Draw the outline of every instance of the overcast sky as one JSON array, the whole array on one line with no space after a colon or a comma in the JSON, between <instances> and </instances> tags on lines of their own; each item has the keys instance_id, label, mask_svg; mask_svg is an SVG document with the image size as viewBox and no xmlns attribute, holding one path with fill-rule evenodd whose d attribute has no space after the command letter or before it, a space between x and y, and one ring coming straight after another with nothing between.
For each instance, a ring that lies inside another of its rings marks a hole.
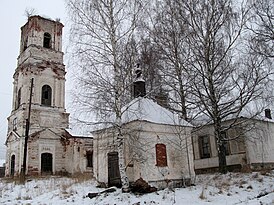
<instances>
[{"instance_id":1,"label":"overcast sky","mask_svg":"<svg viewBox=\"0 0 274 205\"><path fill-rule=\"evenodd\" d=\"M12 87L13 79L12 77L16 67L17 63L17 58L19 54L20 36L20 28L26 23L27 19L24 11L28 8L32 8L36 10L35 14L53 19L60 18L62 22L65 26L63 34L63 50L64 52L66 44L65 45L64 41L68 36L66 24L67 20L64 0L0 0L0 20L1 24L0 41L1 39L0 48L0 60L1 64L0 85L0 159L6 158L5 157L6 148L4 144L6 139L7 129L7 118L11 112L12 92L13 88Z\"/></svg>"}]
</instances>

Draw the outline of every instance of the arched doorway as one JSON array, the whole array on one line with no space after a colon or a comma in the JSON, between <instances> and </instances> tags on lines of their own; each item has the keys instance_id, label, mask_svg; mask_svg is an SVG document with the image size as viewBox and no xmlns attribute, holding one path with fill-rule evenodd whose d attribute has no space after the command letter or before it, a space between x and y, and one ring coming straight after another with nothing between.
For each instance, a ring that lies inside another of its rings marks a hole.
<instances>
[{"instance_id":1,"label":"arched doorway","mask_svg":"<svg viewBox=\"0 0 274 205\"><path fill-rule=\"evenodd\" d=\"M118 152L112 152L108 153L108 186L115 186L119 188L121 187L121 179L119 169L119 161Z\"/></svg>"},{"instance_id":2,"label":"arched doorway","mask_svg":"<svg viewBox=\"0 0 274 205\"><path fill-rule=\"evenodd\" d=\"M13 176L14 176L15 170L15 155L13 155L11 156L10 165L10 175Z\"/></svg>"},{"instance_id":3,"label":"arched doorway","mask_svg":"<svg viewBox=\"0 0 274 205\"><path fill-rule=\"evenodd\" d=\"M41 173L44 174L52 174L52 154L50 153L42 153L41 156Z\"/></svg>"}]
</instances>

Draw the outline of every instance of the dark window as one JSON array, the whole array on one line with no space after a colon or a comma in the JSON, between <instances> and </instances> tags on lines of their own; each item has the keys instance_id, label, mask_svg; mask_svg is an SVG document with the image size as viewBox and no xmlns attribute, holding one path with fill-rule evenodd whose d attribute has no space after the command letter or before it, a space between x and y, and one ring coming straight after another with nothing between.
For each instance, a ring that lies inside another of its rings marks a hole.
<instances>
[{"instance_id":1,"label":"dark window","mask_svg":"<svg viewBox=\"0 0 274 205\"><path fill-rule=\"evenodd\" d=\"M93 167L93 152L91 151L87 151L86 153L87 163L87 167Z\"/></svg>"},{"instance_id":2,"label":"dark window","mask_svg":"<svg viewBox=\"0 0 274 205\"><path fill-rule=\"evenodd\" d=\"M48 33L44 33L44 38L43 47L47 48L51 48L51 35Z\"/></svg>"},{"instance_id":3,"label":"dark window","mask_svg":"<svg viewBox=\"0 0 274 205\"><path fill-rule=\"evenodd\" d=\"M18 91L17 97L17 101L16 108L17 110L20 106L21 102L21 87Z\"/></svg>"},{"instance_id":4,"label":"dark window","mask_svg":"<svg viewBox=\"0 0 274 205\"><path fill-rule=\"evenodd\" d=\"M13 130L16 131L17 129L17 118L14 118L13 121Z\"/></svg>"},{"instance_id":5,"label":"dark window","mask_svg":"<svg viewBox=\"0 0 274 205\"><path fill-rule=\"evenodd\" d=\"M200 157L201 159L206 158L210 158L210 143L209 136L199 136L199 141Z\"/></svg>"},{"instance_id":6,"label":"dark window","mask_svg":"<svg viewBox=\"0 0 274 205\"><path fill-rule=\"evenodd\" d=\"M224 131L222 131L221 134L222 140L223 138L223 142L225 149L225 154L228 155L230 154L229 144L226 132Z\"/></svg>"},{"instance_id":7,"label":"dark window","mask_svg":"<svg viewBox=\"0 0 274 205\"><path fill-rule=\"evenodd\" d=\"M51 106L52 88L51 90L51 87L48 85L44 85L42 88L42 96L41 103L42 105Z\"/></svg>"},{"instance_id":8,"label":"dark window","mask_svg":"<svg viewBox=\"0 0 274 205\"><path fill-rule=\"evenodd\" d=\"M10 167L10 175L13 176L14 176L15 170L15 155L13 155L11 156Z\"/></svg>"},{"instance_id":9,"label":"dark window","mask_svg":"<svg viewBox=\"0 0 274 205\"><path fill-rule=\"evenodd\" d=\"M24 47L23 50L25 51L26 50L28 45L27 46L28 42L28 38L27 36L24 43Z\"/></svg>"},{"instance_id":10,"label":"dark window","mask_svg":"<svg viewBox=\"0 0 274 205\"><path fill-rule=\"evenodd\" d=\"M166 149L166 145L162 144L156 144L156 166L163 167L167 166L167 158Z\"/></svg>"}]
</instances>

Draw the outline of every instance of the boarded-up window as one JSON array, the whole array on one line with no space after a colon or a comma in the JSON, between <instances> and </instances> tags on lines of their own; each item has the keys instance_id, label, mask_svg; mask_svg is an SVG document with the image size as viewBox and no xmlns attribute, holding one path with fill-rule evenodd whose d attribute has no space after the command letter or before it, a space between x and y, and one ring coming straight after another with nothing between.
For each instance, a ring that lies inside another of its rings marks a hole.
<instances>
[{"instance_id":1,"label":"boarded-up window","mask_svg":"<svg viewBox=\"0 0 274 205\"><path fill-rule=\"evenodd\" d=\"M200 157L201 159L206 158L210 158L210 145L209 136L205 135L206 136L199 136L199 143Z\"/></svg>"},{"instance_id":2,"label":"boarded-up window","mask_svg":"<svg viewBox=\"0 0 274 205\"><path fill-rule=\"evenodd\" d=\"M163 167L167 166L167 158L166 149L166 145L162 144L156 144L156 166Z\"/></svg>"},{"instance_id":3,"label":"boarded-up window","mask_svg":"<svg viewBox=\"0 0 274 205\"><path fill-rule=\"evenodd\" d=\"M245 151L245 145L244 134L244 130L241 128L237 127L233 129L231 129L228 133L231 138L234 139L229 141L230 154L235 154L244 153Z\"/></svg>"},{"instance_id":4,"label":"boarded-up window","mask_svg":"<svg viewBox=\"0 0 274 205\"><path fill-rule=\"evenodd\" d=\"M93 152L91 151L87 151L86 153L87 163L87 167L93 167Z\"/></svg>"}]
</instances>

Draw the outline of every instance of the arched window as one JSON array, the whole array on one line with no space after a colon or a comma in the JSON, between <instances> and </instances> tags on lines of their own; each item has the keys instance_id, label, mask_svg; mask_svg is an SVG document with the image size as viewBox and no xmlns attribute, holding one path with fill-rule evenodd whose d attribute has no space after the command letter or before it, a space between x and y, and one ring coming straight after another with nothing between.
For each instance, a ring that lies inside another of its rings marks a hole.
<instances>
[{"instance_id":1,"label":"arched window","mask_svg":"<svg viewBox=\"0 0 274 205\"><path fill-rule=\"evenodd\" d=\"M48 85L44 85L42 88L41 103L43 105L47 106L51 106L52 90L50 86Z\"/></svg>"},{"instance_id":2,"label":"arched window","mask_svg":"<svg viewBox=\"0 0 274 205\"><path fill-rule=\"evenodd\" d=\"M167 166L167 160L166 145L164 144L156 144L156 166L163 167Z\"/></svg>"},{"instance_id":3,"label":"arched window","mask_svg":"<svg viewBox=\"0 0 274 205\"><path fill-rule=\"evenodd\" d=\"M43 47L47 48L51 48L51 35L48 33L44 33L44 36Z\"/></svg>"},{"instance_id":4,"label":"arched window","mask_svg":"<svg viewBox=\"0 0 274 205\"><path fill-rule=\"evenodd\" d=\"M21 87L18 91L17 97L17 101L16 108L17 110L20 106L21 102Z\"/></svg>"}]
</instances>

